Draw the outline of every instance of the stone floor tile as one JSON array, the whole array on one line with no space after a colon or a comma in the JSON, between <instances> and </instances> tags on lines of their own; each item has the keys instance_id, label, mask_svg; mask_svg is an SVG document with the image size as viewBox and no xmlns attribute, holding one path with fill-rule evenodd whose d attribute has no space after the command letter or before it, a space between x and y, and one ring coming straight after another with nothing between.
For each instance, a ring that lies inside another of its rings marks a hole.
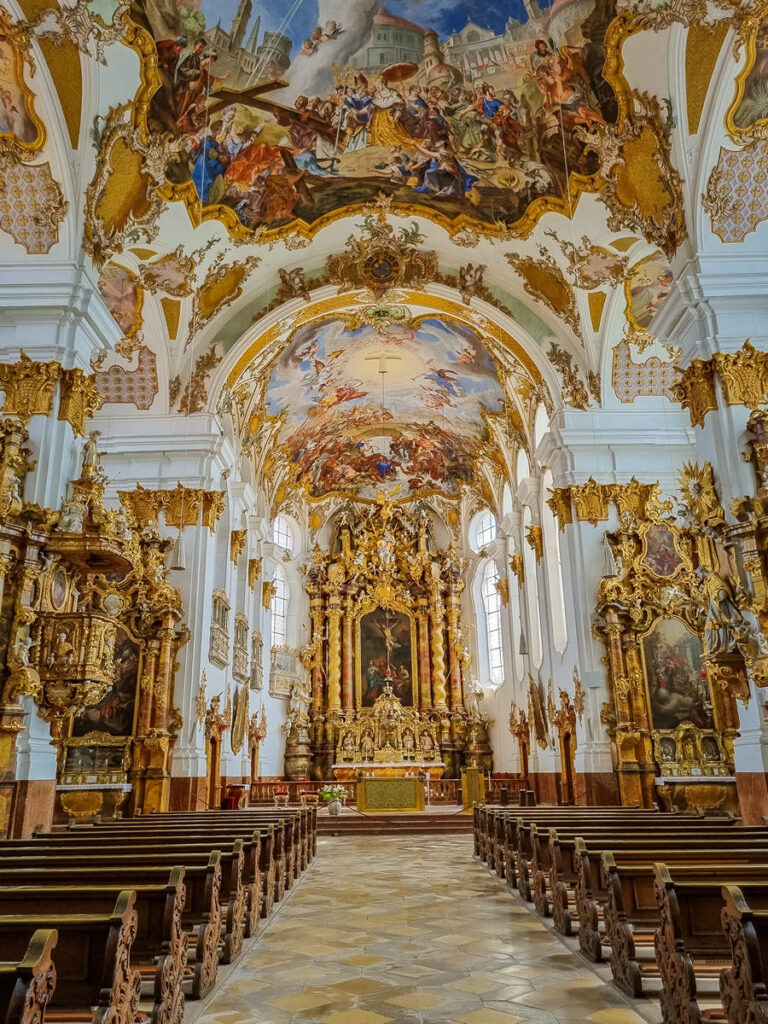
<instances>
[{"instance_id":1,"label":"stone floor tile","mask_svg":"<svg viewBox=\"0 0 768 1024\"><path fill-rule=\"evenodd\" d=\"M473 861L469 837L376 836L323 839L313 866L254 940L248 941L240 961L223 974L219 989L201 1004L187 1003L187 1024L457 1024L660 1024L656 1001L632 1005L609 983L611 974L603 965L593 969L573 952L577 942L562 939L496 877Z\"/></svg>"}]
</instances>

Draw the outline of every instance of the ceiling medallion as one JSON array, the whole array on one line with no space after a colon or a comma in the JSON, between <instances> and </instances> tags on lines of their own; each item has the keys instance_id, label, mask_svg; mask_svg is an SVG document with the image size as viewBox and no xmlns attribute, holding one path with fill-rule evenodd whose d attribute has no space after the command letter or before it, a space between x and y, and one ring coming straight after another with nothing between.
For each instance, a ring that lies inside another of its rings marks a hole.
<instances>
[{"instance_id":1,"label":"ceiling medallion","mask_svg":"<svg viewBox=\"0 0 768 1024\"><path fill-rule=\"evenodd\" d=\"M411 227L401 227L398 232L385 220L388 204L376 203L365 208L366 215L361 226L362 237L349 236L344 253L329 256L326 265L329 282L338 286L340 293L367 288L379 301L390 289L409 286L421 290L438 275L438 257L434 251L420 251L416 246L425 239L415 220Z\"/></svg>"},{"instance_id":2,"label":"ceiling medallion","mask_svg":"<svg viewBox=\"0 0 768 1024\"><path fill-rule=\"evenodd\" d=\"M375 304L362 307L344 315L344 329L348 332L355 331L365 326L371 326L383 335L393 325L415 328L416 324L407 307L399 304Z\"/></svg>"}]
</instances>

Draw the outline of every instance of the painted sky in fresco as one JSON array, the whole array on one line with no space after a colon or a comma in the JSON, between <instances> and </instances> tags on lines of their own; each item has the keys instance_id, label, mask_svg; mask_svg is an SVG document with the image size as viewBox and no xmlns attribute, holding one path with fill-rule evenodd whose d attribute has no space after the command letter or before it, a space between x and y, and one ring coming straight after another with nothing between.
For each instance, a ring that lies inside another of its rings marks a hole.
<instances>
[{"instance_id":1,"label":"painted sky in fresco","mask_svg":"<svg viewBox=\"0 0 768 1024\"><path fill-rule=\"evenodd\" d=\"M522 0L506 0L492 4L485 0L389 0L385 5L390 12L427 28L434 28L442 39L464 27L470 20L483 27L488 27L500 34L503 30L508 18L513 17L524 22L527 18ZM304 0L287 29L283 26L283 33L292 37L298 49L318 23L318 0ZM257 16L261 17L261 30L276 31L281 25L286 14L292 5L290 0L285 0L278 6L271 0L254 0L250 29ZM236 12L239 0L203 0L202 9L209 27L220 19L223 26L228 28ZM343 24L345 7L357 0L337 0L338 16ZM541 0L540 7L545 8L550 6L549 0Z\"/></svg>"}]
</instances>

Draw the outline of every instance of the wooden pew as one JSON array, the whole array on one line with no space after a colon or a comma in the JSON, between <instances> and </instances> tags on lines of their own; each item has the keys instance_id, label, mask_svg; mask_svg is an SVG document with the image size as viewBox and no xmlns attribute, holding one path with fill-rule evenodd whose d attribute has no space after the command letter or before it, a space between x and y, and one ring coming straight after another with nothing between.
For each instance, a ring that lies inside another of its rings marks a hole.
<instances>
[{"instance_id":1,"label":"wooden pew","mask_svg":"<svg viewBox=\"0 0 768 1024\"><path fill-rule=\"evenodd\" d=\"M558 930L567 935L571 935L569 901L571 893L575 896L577 873L575 869L574 842L577 834L588 842L611 841L614 836L618 839L658 839L659 831L656 823L651 827L645 822L626 821L619 824L567 824L541 831L535 823L526 826L528 843L523 846L530 863L528 869L532 887L533 901L538 911L544 916L553 915ZM679 818L666 823L663 832L664 836L671 844L711 839L716 842L737 837L740 842L761 839L768 841L768 828L735 829L733 819L691 819Z\"/></svg>"},{"instance_id":2,"label":"wooden pew","mask_svg":"<svg viewBox=\"0 0 768 1024\"><path fill-rule=\"evenodd\" d=\"M592 839L588 844L578 837L573 841L577 880L575 888L575 900L579 923L579 944L588 959L598 962L602 960L602 947L608 941L600 929L602 911L608 900L608 874L601 874L601 861L603 853L611 853L620 871L625 862L644 865L648 868L663 857L670 863L692 863L698 860L703 864L714 863L734 866L759 865L768 862L768 843L735 836L697 843L690 839L675 849L663 838L647 840L607 838L602 840Z\"/></svg>"},{"instance_id":3,"label":"wooden pew","mask_svg":"<svg viewBox=\"0 0 768 1024\"><path fill-rule=\"evenodd\" d=\"M660 997L664 1021L700 1023L706 1019L700 1003L703 994L716 992L719 1003L719 981L721 972L731 967L731 944L722 927L722 913L724 901L722 880L673 880L667 865L660 863L654 866L656 895L659 908L659 920L654 940L656 958L662 985ZM737 875L730 884L737 886L755 910L768 910L768 865L764 881L744 882Z\"/></svg>"},{"instance_id":4,"label":"wooden pew","mask_svg":"<svg viewBox=\"0 0 768 1024\"><path fill-rule=\"evenodd\" d=\"M93 1024L109 1024L135 1021L140 996L141 978L131 964L131 950L136 932L135 894L129 890L122 890L111 911L101 915L91 914L52 915L46 919L38 916L16 915L0 915L0 960L7 961L22 958L29 947L30 940L39 928L56 929L59 938L56 950L56 983L48 1004L51 1011L64 1014L67 1021L87 1021Z\"/></svg>"},{"instance_id":5,"label":"wooden pew","mask_svg":"<svg viewBox=\"0 0 768 1024\"><path fill-rule=\"evenodd\" d=\"M185 898L184 869L178 867L173 869L166 885L134 887L137 928L132 950L132 963L152 984L152 1024L178 1024L183 1015L184 1007L183 983L186 969L188 937L182 926ZM120 892L115 886L46 886L46 873L41 872L41 885L15 888L0 888L0 906L5 914L48 917L77 913L97 914L110 912Z\"/></svg>"},{"instance_id":6,"label":"wooden pew","mask_svg":"<svg viewBox=\"0 0 768 1024\"><path fill-rule=\"evenodd\" d=\"M140 888L144 886L165 886L171 884L175 873L183 869L186 901L182 922L183 929L188 938L189 965L192 979L190 996L195 999L204 997L215 984L218 968L222 926L222 914L219 896L222 875L220 850L213 850L204 864L173 865L169 867L157 864L138 865L123 861L84 866L77 857L65 864L61 860L42 866L0 860L0 875L5 887L16 889L44 885L51 888L74 886L81 888L121 887L132 883Z\"/></svg>"},{"instance_id":7,"label":"wooden pew","mask_svg":"<svg viewBox=\"0 0 768 1024\"><path fill-rule=\"evenodd\" d=\"M243 855L242 883L246 891L246 908L244 926L244 937L250 937L256 933L261 912L262 884L261 862L263 834L258 829L241 839L239 830L222 830L214 832L201 832L181 833L177 830L128 833L122 831L103 833L37 833L35 839L28 841L13 841L16 854L28 853L32 857L39 851L60 850L65 853L81 853L86 857L96 849L103 854L121 853L129 848L147 855L173 850L180 861L189 853L199 857L210 853L213 848L242 843ZM0 847L0 863L2 863L2 847ZM221 900L226 903L226 893Z\"/></svg>"},{"instance_id":8,"label":"wooden pew","mask_svg":"<svg viewBox=\"0 0 768 1024\"><path fill-rule=\"evenodd\" d=\"M269 812L260 815L249 812L188 812L177 815L161 815L126 820L116 823L100 823L95 826L78 826L84 828L93 827L124 835L127 829L136 829L145 834L157 829L164 831L172 827L174 831L186 834L203 832L207 837L221 827L236 834L243 834L238 829L256 828L268 821L276 830L273 854L276 867L274 900L279 902L298 876L298 866L306 857L298 858L296 819L289 817L279 816ZM308 833L304 848L306 852L309 848L310 838ZM248 814L248 818L240 818L244 814Z\"/></svg>"},{"instance_id":9,"label":"wooden pew","mask_svg":"<svg viewBox=\"0 0 768 1024\"><path fill-rule=\"evenodd\" d=\"M719 982L721 1002L728 1022L762 1022L768 1020L768 911L764 908L759 908L750 894L749 899L742 888L733 884L723 885L721 892L724 903L721 913L721 920L726 938L731 947L731 965L721 972Z\"/></svg>"},{"instance_id":10,"label":"wooden pew","mask_svg":"<svg viewBox=\"0 0 768 1024\"><path fill-rule=\"evenodd\" d=\"M632 863L624 860L619 866L611 853L605 852L601 858L601 884L605 886L607 895L601 909L606 932L600 938L602 948L609 947L608 958L615 984L634 998L644 994L651 980L658 977L653 942L659 918L654 866L646 861ZM716 863L707 855L701 861L668 859L668 866L678 881L705 882L737 877L750 883L768 881L768 873L764 863ZM685 859L685 850L675 852Z\"/></svg>"},{"instance_id":11,"label":"wooden pew","mask_svg":"<svg viewBox=\"0 0 768 1024\"><path fill-rule=\"evenodd\" d=\"M50 868L56 865L87 868L103 866L121 868L131 872L147 867L162 866L168 871L181 861L187 871L194 865L206 865L210 856L210 845L204 844L198 848L182 846L178 852L159 849L145 852L137 843L128 844L121 852L67 852L55 847L46 849L42 843L35 842L35 852L10 849L23 841L11 841L0 845L0 871L6 866ZM244 936L246 909L246 894L243 879L243 840L237 839L227 847L223 843L220 853L221 879L219 898L223 915L223 929L222 962L228 965L239 952Z\"/></svg>"},{"instance_id":12,"label":"wooden pew","mask_svg":"<svg viewBox=\"0 0 768 1024\"><path fill-rule=\"evenodd\" d=\"M56 929L38 929L33 933L25 952L18 961L0 962L0 1021L4 1024L44 1024L46 1008L55 990L56 975L51 953L59 939Z\"/></svg>"},{"instance_id":13,"label":"wooden pew","mask_svg":"<svg viewBox=\"0 0 768 1024\"><path fill-rule=\"evenodd\" d=\"M192 844L199 842L216 846L228 843L244 836L244 853L250 860L245 872L246 877L253 876L256 867L252 862L254 831L261 832L259 851L259 869L261 897L261 917L267 917L271 911L274 903L283 899L286 888L286 833L283 821L267 825L265 835L263 828L250 831L236 824L186 821L177 825L160 821L158 815L158 821L148 825L149 819L133 819L131 824L116 823L100 826L78 826L66 835L86 835L89 842L102 842L101 837L113 837L124 843L143 841L164 841L167 836L175 836L185 843ZM255 902L249 905L249 919L253 919Z\"/></svg>"}]
</instances>

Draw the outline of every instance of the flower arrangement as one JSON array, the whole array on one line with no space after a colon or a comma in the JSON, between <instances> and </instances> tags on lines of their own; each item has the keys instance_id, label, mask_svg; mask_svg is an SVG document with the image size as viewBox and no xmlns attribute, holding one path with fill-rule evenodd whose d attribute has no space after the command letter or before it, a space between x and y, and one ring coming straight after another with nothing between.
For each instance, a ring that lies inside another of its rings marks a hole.
<instances>
[{"instance_id":1,"label":"flower arrangement","mask_svg":"<svg viewBox=\"0 0 768 1024\"><path fill-rule=\"evenodd\" d=\"M319 791L321 797L325 802L329 802L332 800L343 800L347 795L346 789L340 785L326 784Z\"/></svg>"}]
</instances>

